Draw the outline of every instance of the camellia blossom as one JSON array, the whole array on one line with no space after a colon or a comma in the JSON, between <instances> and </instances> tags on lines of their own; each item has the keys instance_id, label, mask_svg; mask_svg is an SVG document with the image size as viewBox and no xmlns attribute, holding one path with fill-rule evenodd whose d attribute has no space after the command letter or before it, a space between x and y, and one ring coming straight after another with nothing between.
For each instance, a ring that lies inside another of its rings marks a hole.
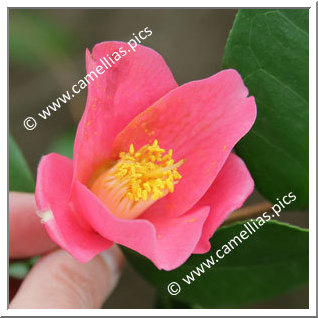
<instances>
[{"instance_id":1,"label":"camellia blossom","mask_svg":"<svg viewBox=\"0 0 318 318\"><path fill-rule=\"evenodd\" d=\"M81 262L86 262L115 243L128 247L149 258L159 269L172 270L184 263L191 254L206 253L210 248L210 238L231 212L240 207L253 190L254 183L243 161L231 151L237 142L249 131L255 120L256 108L254 97L248 97L248 91L237 71L232 69L224 70L208 78L178 86L162 57L152 49L138 45L135 52L126 55L89 86L86 108L77 130L72 160L54 153L44 156L39 164L36 188L36 201L45 227L52 240ZM101 58L121 48L128 50L130 46L121 42L105 42L96 45L91 53L86 51L87 74L95 70Z\"/></svg>"}]
</instances>

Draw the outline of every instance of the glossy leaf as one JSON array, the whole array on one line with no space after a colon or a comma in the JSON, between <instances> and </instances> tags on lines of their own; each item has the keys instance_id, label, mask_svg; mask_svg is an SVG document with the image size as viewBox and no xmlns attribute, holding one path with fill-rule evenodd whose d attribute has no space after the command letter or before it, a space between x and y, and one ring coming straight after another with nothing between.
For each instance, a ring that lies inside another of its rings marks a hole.
<instances>
[{"instance_id":1,"label":"glossy leaf","mask_svg":"<svg viewBox=\"0 0 318 318\"><path fill-rule=\"evenodd\" d=\"M273 202L278 198L292 191L298 196L292 208L308 208L309 176L308 170L309 164L308 83L309 79L308 54L308 9L279 10L243 9L238 12L236 17L226 45L223 63L223 68L235 68L240 72L251 95L255 96L257 104L258 114L256 122L251 131L239 143L236 148L237 152L244 160L252 173L258 189L266 198Z\"/></svg>"},{"instance_id":2,"label":"glossy leaf","mask_svg":"<svg viewBox=\"0 0 318 318\"><path fill-rule=\"evenodd\" d=\"M234 247L228 255L216 262L216 251L229 242L235 235L239 235L242 230L246 230L242 221L219 229L211 240L212 247L209 253L202 255L192 255L186 263L177 269L169 272L159 270L147 259L132 250L124 248L125 254L137 271L153 284L158 287L166 304L173 302L191 304L191 308L237 308L265 299L292 289L308 282L308 251L309 247L308 238L308 231L279 222L269 221L253 234L237 246L232 243ZM181 279L186 277L194 270L198 271L197 267L212 255L216 264L209 269L203 266L204 272L198 277L193 273L194 280L190 285ZM181 288L181 293L171 297L167 290L167 286L172 282L177 282ZM172 302L168 302L167 298L172 298Z\"/></svg>"}]
</instances>

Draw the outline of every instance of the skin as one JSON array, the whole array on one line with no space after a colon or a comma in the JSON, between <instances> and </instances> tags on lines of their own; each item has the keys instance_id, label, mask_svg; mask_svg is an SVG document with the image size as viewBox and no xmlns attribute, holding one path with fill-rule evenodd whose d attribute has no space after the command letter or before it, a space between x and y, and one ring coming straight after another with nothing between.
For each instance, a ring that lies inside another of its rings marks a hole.
<instances>
[{"instance_id":1,"label":"skin","mask_svg":"<svg viewBox=\"0 0 318 318\"><path fill-rule=\"evenodd\" d=\"M31 257L37 255L42 255L41 259L34 265L10 303L9 308L14 309L36 308L47 309L77 308L88 309L100 308L116 286L124 263L124 257L118 247L114 246L98 255L88 263L80 263L55 245L48 236L36 213L36 206L33 194L10 192L9 197L9 252L10 260Z\"/></svg>"}]
</instances>

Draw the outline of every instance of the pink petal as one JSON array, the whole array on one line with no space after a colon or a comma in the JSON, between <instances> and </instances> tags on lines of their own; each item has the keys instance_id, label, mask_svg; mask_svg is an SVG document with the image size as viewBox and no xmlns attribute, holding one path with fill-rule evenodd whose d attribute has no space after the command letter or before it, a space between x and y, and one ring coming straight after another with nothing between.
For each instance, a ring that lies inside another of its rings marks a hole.
<instances>
[{"instance_id":1,"label":"pink petal","mask_svg":"<svg viewBox=\"0 0 318 318\"><path fill-rule=\"evenodd\" d=\"M114 217L94 194L79 182L75 182L72 200L77 209L91 226L101 235L112 241L130 248L147 257L160 269L171 270L181 265L191 255L201 236L203 224L207 217L209 211L209 207L201 207L177 218L154 217L147 219L137 219L133 220L121 219Z\"/></svg>"},{"instance_id":2,"label":"pink petal","mask_svg":"<svg viewBox=\"0 0 318 318\"><path fill-rule=\"evenodd\" d=\"M100 167L110 156L110 149L115 137L137 114L144 110L166 93L178 86L162 57L152 49L138 45L135 53L125 42L104 42L94 46L92 56L87 49L86 56L87 74L95 70L98 65L104 66L100 60L104 57L108 59L107 54L111 56L114 51L118 52L120 48L132 51L121 58L110 68L100 75L93 81L88 78L91 83L88 88L88 94L86 108L78 128L74 148L74 165L75 169L74 178L85 184L96 169Z\"/></svg>"},{"instance_id":3,"label":"pink petal","mask_svg":"<svg viewBox=\"0 0 318 318\"><path fill-rule=\"evenodd\" d=\"M36 191L35 195L38 207L42 213L50 210L54 216L43 223L51 239L77 259L82 262L86 262L102 251L110 247L114 243L103 238L90 228L81 218L69 203L69 197L72 178L72 161L64 157L57 154L51 154L43 157L38 168Z\"/></svg>"},{"instance_id":4,"label":"pink petal","mask_svg":"<svg viewBox=\"0 0 318 318\"><path fill-rule=\"evenodd\" d=\"M113 150L115 154L128 150L131 143L138 149L148 143L152 143L154 139L158 139L160 146L166 150L173 149L174 153L174 159L177 161L184 158L186 161L178 170L182 176L181 180L175 187L174 192L159 200L140 217L145 217L155 214L161 215L164 210L165 216L178 216L189 210L203 195L208 189L216 177L235 144L247 133L255 121L256 113L256 107L254 97L247 97L248 91L237 71L229 69L221 72L207 79L188 83L168 93L145 111L137 116L116 138Z\"/></svg>"},{"instance_id":5,"label":"pink petal","mask_svg":"<svg viewBox=\"0 0 318 318\"><path fill-rule=\"evenodd\" d=\"M223 223L230 213L242 206L245 201L252 192L254 188L254 182L243 160L231 152L223 167L210 188L200 201L194 206L197 208L206 206L210 206L210 213L204 225L202 236L195 250L195 253L206 253L210 248L210 244L209 240L219 226Z\"/></svg>"}]
</instances>

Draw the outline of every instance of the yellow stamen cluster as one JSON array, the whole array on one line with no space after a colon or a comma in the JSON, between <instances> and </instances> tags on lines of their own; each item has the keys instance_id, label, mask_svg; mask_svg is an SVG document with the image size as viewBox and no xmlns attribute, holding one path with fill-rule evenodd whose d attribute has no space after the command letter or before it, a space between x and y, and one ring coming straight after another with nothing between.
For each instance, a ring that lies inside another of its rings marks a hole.
<instances>
[{"instance_id":1,"label":"yellow stamen cluster","mask_svg":"<svg viewBox=\"0 0 318 318\"><path fill-rule=\"evenodd\" d=\"M131 144L128 152L123 152L119 154L119 159L113 166L108 169L100 171L98 175L91 181L90 188L93 193L101 200L109 211L118 218L127 219L134 219L140 215L160 198L174 191L174 187L179 181L182 178L177 169L183 164L184 160L175 163L172 157L172 150L166 151L159 147L157 139L150 145L146 145L137 151L135 151L134 146Z\"/></svg>"},{"instance_id":2,"label":"yellow stamen cluster","mask_svg":"<svg viewBox=\"0 0 318 318\"><path fill-rule=\"evenodd\" d=\"M120 183L123 182L127 189L126 196L131 200L137 202L141 200L146 201L151 197L152 200L156 200L162 197L168 193L174 191L174 185L182 177L176 169L182 165L183 159L177 163L175 163L172 157L172 149L167 152L158 145L158 141L156 139L152 145L146 145L136 152L132 143L130 146L129 152L124 152L120 153L120 160L116 166L113 174Z\"/></svg>"}]
</instances>

